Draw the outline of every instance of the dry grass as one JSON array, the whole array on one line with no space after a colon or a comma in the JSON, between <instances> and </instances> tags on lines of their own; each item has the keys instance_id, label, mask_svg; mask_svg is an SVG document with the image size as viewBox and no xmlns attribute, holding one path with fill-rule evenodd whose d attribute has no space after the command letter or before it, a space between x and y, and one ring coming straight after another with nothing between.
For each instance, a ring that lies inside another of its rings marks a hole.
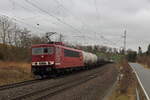
<instances>
[{"instance_id":1,"label":"dry grass","mask_svg":"<svg viewBox=\"0 0 150 100\"><path fill-rule=\"evenodd\" d=\"M109 100L136 100L135 93L135 86L131 85L132 86L129 86L126 93L120 93L119 88L120 88L122 87L117 87L116 90L114 90L112 94L109 98Z\"/></svg>"},{"instance_id":2,"label":"dry grass","mask_svg":"<svg viewBox=\"0 0 150 100\"><path fill-rule=\"evenodd\" d=\"M33 78L31 72L31 68L29 63L21 62L2 62L1 60L0 65L0 85L2 85L14 83L23 81L28 80L34 79Z\"/></svg>"},{"instance_id":3,"label":"dry grass","mask_svg":"<svg viewBox=\"0 0 150 100\"><path fill-rule=\"evenodd\" d=\"M120 72L121 75L122 73L123 77L120 77L116 88L113 92L111 96L110 95L109 100L136 100L135 97L135 91L136 85L135 81L136 83L134 76L134 74L133 74L131 69L126 60L122 60L124 61L119 62L118 66L119 64L118 68ZM123 67L120 67L121 66Z\"/></svg>"},{"instance_id":4,"label":"dry grass","mask_svg":"<svg viewBox=\"0 0 150 100\"><path fill-rule=\"evenodd\" d=\"M0 61L0 69L15 69L25 72L30 73L31 71L31 67L30 63L22 62L4 62Z\"/></svg>"}]
</instances>

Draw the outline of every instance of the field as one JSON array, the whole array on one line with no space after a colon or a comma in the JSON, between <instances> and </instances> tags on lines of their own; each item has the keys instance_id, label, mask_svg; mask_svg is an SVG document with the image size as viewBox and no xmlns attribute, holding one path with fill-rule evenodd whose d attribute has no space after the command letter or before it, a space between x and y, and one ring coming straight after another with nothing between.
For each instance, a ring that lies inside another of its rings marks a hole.
<instances>
[{"instance_id":1,"label":"field","mask_svg":"<svg viewBox=\"0 0 150 100\"><path fill-rule=\"evenodd\" d=\"M23 62L2 62L1 60L0 65L0 85L4 85L12 83L20 82L22 81L29 80L33 79L33 77L31 73L31 69L30 71L31 68L29 63Z\"/></svg>"}]
</instances>

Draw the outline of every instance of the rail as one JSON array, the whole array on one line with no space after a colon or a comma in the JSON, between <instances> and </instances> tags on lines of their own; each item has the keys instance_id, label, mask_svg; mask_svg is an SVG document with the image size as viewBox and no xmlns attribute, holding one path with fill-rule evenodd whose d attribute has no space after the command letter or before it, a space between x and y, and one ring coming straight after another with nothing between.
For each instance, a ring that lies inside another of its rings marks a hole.
<instances>
[{"instance_id":1,"label":"rail","mask_svg":"<svg viewBox=\"0 0 150 100\"><path fill-rule=\"evenodd\" d=\"M0 91L2 91L8 89L19 87L32 84L37 83L43 81L47 81L49 79L32 79L34 80L29 80L21 82L11 84L0 86Z\"/></svg>"}]
</instances>

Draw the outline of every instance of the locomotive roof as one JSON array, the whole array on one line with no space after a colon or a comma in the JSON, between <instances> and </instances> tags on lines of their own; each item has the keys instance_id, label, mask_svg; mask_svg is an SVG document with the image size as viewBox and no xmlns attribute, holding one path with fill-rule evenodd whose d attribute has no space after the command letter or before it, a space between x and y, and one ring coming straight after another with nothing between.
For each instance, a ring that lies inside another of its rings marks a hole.
<instances>
[{"instance_id":1,"label":"locomotive roof","mask_svg":"<svg viewBox=\"0 0 150 100\"><path fill-rule=\"evenodd\" d=\"M66 49L72 50L75 51L82 52L82 50L77 49L69 47L63 45L51 44L36 44L31 46L34 48L35 47L46 47L50 46L59 47Z\"/></svg>"},{"instance_id":2,"label":"locomotive roof","mask_svg":"<svg viewBox=\"0 0 150 100\"><path fill-rule=\"evenodd\" d=\"M48 46L52 46L56 44L34 44L36 45L32 45L32 47L37 47Z\"/></svg>"}]
</instances>

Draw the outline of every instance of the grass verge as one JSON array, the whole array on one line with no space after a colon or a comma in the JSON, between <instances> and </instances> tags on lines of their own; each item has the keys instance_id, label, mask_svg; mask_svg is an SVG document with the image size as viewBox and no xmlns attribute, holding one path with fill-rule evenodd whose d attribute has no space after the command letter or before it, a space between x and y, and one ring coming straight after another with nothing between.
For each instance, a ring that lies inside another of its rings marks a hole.
<instances>
[{"instance_id":1,"label":"grass verge","mask_svg":"<svg viewBox=\"0 0 150 100\"><path fill-rule=\"evenodd\" d=\"M131 68L126 60L123 60L119 62L118 65L118 69L120 74L118 78L118 82L115 89L113 91L110 97L109 96L109 100L136 100L136 95L135 91L136 87L136 83L134 73L133 73Z\"/></svg>"},{"instance_id":2,"label":"grass verge","mask_svg":"<svg viewBox=\"0 0 150 100\"><path fill-rule=\"evenodd\" d=\"M0 65L0 85L4 85L14 83L23 81L28 80L29 80L33 79L33 75L31 73L31 68L29 63L21 62L2 62L1 60Z\"/></svg>"}]
</instances>

